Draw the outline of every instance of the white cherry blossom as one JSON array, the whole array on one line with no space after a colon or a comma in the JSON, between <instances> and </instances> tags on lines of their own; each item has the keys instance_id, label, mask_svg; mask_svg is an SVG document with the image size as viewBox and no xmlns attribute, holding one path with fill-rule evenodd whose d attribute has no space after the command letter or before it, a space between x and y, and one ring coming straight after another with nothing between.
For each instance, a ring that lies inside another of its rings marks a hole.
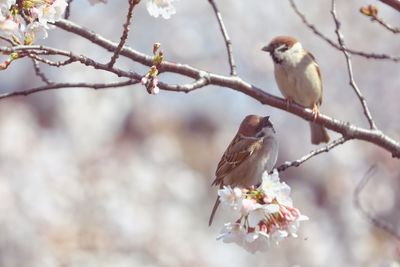
<instances>
[{"instance_id":1,"label":"white cherry blossom","mask_svg":"<svg viewBox=\"0 0 400 267\"><path fill-rule=\"evenodd\" d=\"M165 19L169 19L172 15L176 13L175 7L171 3L175 1L173 0L148 0L147 5L147 9L150 15L156 17L156 18L160 16L164 18Z\"/></svg>"},{"instance_id":2,"label":"white cherry blossom","mask_svg":"<svg viewBox=\"0 0 400 267\"><path fill-rule=\"evenodd\" d=\"M299 210L293 207L293 203L290 197L290 188L286 183L281 182L277 170L270 174L264 173L262 179L262 183L259 188L244 188L225 186L217 192L220 197L221 203L235 211L240 210L240 217L234 222L226 223L217 239L221 239L226 243L235 243L252 253L267 250L270 245L277 245L283 240L290 237L297 237L297 233L301 221L309 220L306 216L302 215Z\"/></svg>"},{"instance_id":3,"label":"white cherry blossom","mask_svg":"<svg viewBox=\"0 0 400 267\"><path fill-rule=\"evenodd\" d=\"M221 203L222 203L225 205L227 205L236 209L239 207L241 199L242 199L242 192L239 188L235 187L233 190L228 184L228 186L224 186L222 189L218 190L218 194L220 198Z\"/></svg>"},{"instance_id":4,"label":"white cherry blossom","mask_svg":"<svg viewBox=\"0 0 400 267\"><path fill-rule=\"evenodd\" d=\"M66 0L38 0L27 2L27 4L17 5L15 0L0 0L0 34L22 44L32 44L37 39L43 39L48 37L47 30L51 28L48 22L54 22L62 18L63 15L67 6ZM20 16L24 13L24 17Z\"/></svg>"}]
</instances>

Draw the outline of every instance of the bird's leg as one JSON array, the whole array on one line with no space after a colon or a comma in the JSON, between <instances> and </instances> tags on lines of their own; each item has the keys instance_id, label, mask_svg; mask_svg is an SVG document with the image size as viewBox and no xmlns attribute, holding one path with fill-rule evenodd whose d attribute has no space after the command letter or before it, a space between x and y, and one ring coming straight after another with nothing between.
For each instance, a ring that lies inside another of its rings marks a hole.
<instances>
[{"instance_id":1,"label":"bird's leg","mask_svg":"<svg viewBox=\"0 0 400 267\"><path fill-rule=\"evenodd\" d=\"M315 102L312 109L312 113L314 116L314 120L312 121L316 121L316 119L317 119L319 115L319 111L318 106Z\"/></svg>"}]
</instances>

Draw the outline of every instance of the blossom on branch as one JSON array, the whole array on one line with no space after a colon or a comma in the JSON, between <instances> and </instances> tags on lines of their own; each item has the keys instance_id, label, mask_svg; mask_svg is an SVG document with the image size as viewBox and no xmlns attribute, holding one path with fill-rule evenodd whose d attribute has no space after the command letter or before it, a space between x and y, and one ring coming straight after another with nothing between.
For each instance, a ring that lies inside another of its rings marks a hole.
<instances>
[{"instance_id":1,"label":"blossom on branch","mask_svg":"<svg viewBox=\"0 0 400 267\"><path fill-rule=\"evenodd\" d=\"M9 37L16 36L19 34L19 23L16 22L10 17L5 18L0 16L0 31L5 37Z\"/></svg>"},{"instance_id":2,"label":"blossom on branch","mask_svg":"<svg viewBox=\"0 0 400 267\"><path fill-rule=\"evenodd\" d=\"M40 5L37 9L37 18L40 24L45 25L49 22L54 22L61 19L64 12L68 4L67 4L65 0L54 0L56 1L51 1L52 5L46 4Z\"/></svg>"},{"instance_id":3,"label":"blossom on branch","mask_svg":"<svg viewBox=\"0 0 400 267\"><path fill-rule=\"evenodd\" d=\"M161 45L160 43L155 43L153 46L153 66L151 66L150 70L142 77L141 82L146 88L148 93L153 95L158 94L160 90L158 86L158 79L159 69L163 60L163 53L160 49Z\"/></svg>"},{"instance_id":4,"label":"blossom on branch","mask_svg":"<svg viewBox=\"0 0 400 267\"><path fill-rule=\"evenodd\" d=\"M225 186L218 191L221 203L232 210L236 213L239 211L239 218L234 222L230 222L226 223L217 239L221 239L226 243L235 243L252 253L267 250L270 245L277 244L282 240L289 237L297 237L297 232L301 221L309 220L307 216L302 215L298 209L293 207L292 200L290 197L290 187L279 179L278 173L275 169L272 174L264 173L262 179L262 184L257 188L244 188Z\"/></svg>"},{"instance_id":5,"label":"blossom on branch","mask_svg":"<svg viewBox=\"0 0 400 267\"><path fill-rule=\"evenodd\" d=\"M171 3L175 1L173 0L148 0L147 5L147 9L150 15L157 18L157 17L161 16L165 19L169 19L172 15L176 13L175 7Z\"/></svg>"},{"instance_id":6,"label":"blossom on branch","mask_svg":"<svg viewBox=\"0 0 400 267\"><path fill-rule=\"evenodd\" d=\"M47 23L50 22L54 22L62 18L62 16L68 4L67 4L66 0L24 0L20 1L12 0L0 0L0 34L7 38L11 38L12 41L17 44L31 45L37 38L43 39L47 37L47 30L53 27Z\"/></svg>"}]
</instances>

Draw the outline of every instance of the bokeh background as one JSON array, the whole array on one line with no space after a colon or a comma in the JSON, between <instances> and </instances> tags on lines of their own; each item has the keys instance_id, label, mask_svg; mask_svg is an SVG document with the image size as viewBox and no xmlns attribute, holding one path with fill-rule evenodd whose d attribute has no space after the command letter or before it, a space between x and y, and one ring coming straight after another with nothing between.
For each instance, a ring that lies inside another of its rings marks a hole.
<instances>
[{"instance_id":1,"label":"bokeh background","mask_svg":"<svg viewBox=\"0 0 400 267\"><path fill-rule=\"evenodd\" d=\"M291 186L294 204L311 219L301 225L299 238L286 240L264 253L250 254L235 245L215 240L227 216L223 209L219 211L212 227L206 225L216 194L216 188L210 188L217 162L246 114L270 115L275 125L280 143L279 163L298 158L314 148L310 143L308 124L295 116L259 103L240 93L224 88L210 86L188 94L162 92L155 96L149 96L143 86L137 85L123 88L103 90L71 89L52 91L0 101L0 267L92 266L158 266L167 267L190 266L369 266L390 267L399 266L400 248L394 237L375 227L354 207L353 200L355 187L373 164L379 165L361 196L361 204L367 211L400 231L400 163L382 149L364 142L353 141L312 159L300 167L287 170L280 176ZM325 91L322 112L330 116L362 126L367 126L360 104L349 86L343 55L318 38L300 22L287 1L233 0L218 0L219 5L232 41L239 74L244 80L261 87L273 94L280 95L274 80L272 63L268 55L259 50L276 35L286 34L296 36L317 58L322 71ZM183 0L174 3L178 13L169 20L155 19L147 13L144 0L135 10L128 45L150 55L153 42L160 42L167 60L189 64L202 69L223 74L229 74L225 48L215 17L207 1ZM400 140L399 112L400 80L398 63L370 60L353 56L355 77L369 104L377 125L393 138ZM356 49L400 55L399 38L358 13L358 9L372 1L343 1L338 1L338 11L347 45ZM98 32L111 40L118 41L127 8L126 0L110 0L108 4L91 6L84 0L73 1L71 20ZM0 73L0 91L5 92L26 89L40 84L29 60L19 60ZM61 30L53 30L43 43L90 56L104 62L110 58L110 54L88 42ZM118 79L113 75L74 64L64 68L43 67L50 79L57 81L111 82ZM310 21L328 36L335 38L329 1L297 1ZM400 13L376 1L382 18L391 24L400 25ZM144 73L147 69L121 57L118 67ZM162 74L160 80L172 83L183 83L189 80L176 75ZM339 136L330 131L332 139Z\"/></svg>"}]
</instances>

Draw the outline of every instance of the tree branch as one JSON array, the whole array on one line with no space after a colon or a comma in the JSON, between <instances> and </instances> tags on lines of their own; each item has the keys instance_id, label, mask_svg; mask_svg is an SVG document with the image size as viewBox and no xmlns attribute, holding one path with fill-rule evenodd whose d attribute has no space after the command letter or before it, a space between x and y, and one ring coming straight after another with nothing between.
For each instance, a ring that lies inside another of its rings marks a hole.
<instances>
[{"instance_id":1,"label":"tree branch","mask_svg":"<svg viewBox=\"0 0 400 267\"><path fill-rule=\"evenodd\" d=\"M18 96L26 96L35 93L51 90L69 88L88 88L97 89L116 88L136 84L140 82L136 80L129 80L124 82L104 83L88 83L84 82L78 83L54 83L44 86L33 88L26 90L19 91L0 94L0 99L8 98Z\"/></svg>"},{"instance_id":2,"label":"tree branch","mask_svg":"<svg viewBox=\"0 0 400 267\"><path fill-rule=\"evenodd\" d=\"M393 8L400 12L400 1L398 0L380 0L380 1Z\"/></svg>"},{"instance_id":3,"label":"tree branch","mask_svg":"<svg viewBox=\"0 0 400 267\"><path fill-rule=\"evenodd\" d=\"M337 146L343 144L349 140L349 139L342 137L338 139L331 142L325 146L314 150L310 152L302 157L294 161L288 161L282 164L277 168L278 172L280 172L284 171L290 167L297 167L313 157L325 152L328 152Z\"/></svg>"},{"instance_id":4,"label":"tree branch","mask_svg":"<svg viewBox=\"0 0 400 267\"><path fill-rule=\"evenodd\" d=\"M197 89L199 89L206 86L206 85L210 84L210 81L207 73L204 73L204 77L202 74L202 77L192 83L183 85L170 85L160 82L158 84L160 88L165 90L170 91L181 92L188 93Z\"/></svg>"},{"instance_id":5,"label":"tree branch","mask_svg":"<svg viewBox=\"0 0 400 267\"><path fill-rule=\"evenodd\" d=\"M65 62L71 61L74 62L79 62L84 65L92 67L96 69L104 70L115 74L119 77L126 77L131 79L140 80L143 76L135 72L131 71L127 71L114 67L110 67L106 64L99 63L92 59L82 55L77 55L72 52L59 49L52 48L40 45L33 45L31 46L26 46L4 47L0 47L0 51L6 54L10 54L14 52L22 52L22 54L36 59L40 59L40 57L34 57L35 54L48 55L57 55L64 56L68 58ZM47 64L52 65L52 61L43 60L42 62Z\"/></svg>"},{"instance_id":6,"label":"tree branch","mask_svg":"<svg viewBox=\"0 0 400 267\"><path fill-rule=\"evenodd\" d=\"M395 230L393 226L384 221L380 220L372 215L364 209L362 208L360 199L360 195L369 181L370 181L373 176L375 169L376 171L376 167L374 164L367 172L358 184L355 189L353 195L353 202L356 208L375 226L387 232L400 241L400 233L399 233Z\"/></svg>"},{"instance_id":7,"label":"tree branch","mask_svg":"<svg viewBox=\"0 0 400 267\"><path fill-rule=\"evenodd\" d=\"M123 26L123 32L120 38L120 42L115 50L113 55L110 60L109 65L111 67L114 65L119 56L119 54L125 43L128 37L129 30L129 26L130 26L133 14L133 10L136 5L141 1L139 0L128 0L129 4L128 12L126 17L126 21L124 25Z\"/></svg>"},{"instance_id":8,"label":"tree branch","mask_svg":"<svg viewBox=\"0 0 400 267\"><path fill-rule=\"evenodd\" d=\"M58 62L51 61L47 59L38 56L35 54L29 53L25 56L32 58L33 60L41 62L50 66L58 67L67 65L77 61L77 60L72 59L70 58L66 60L62 61L56 61Z\"/></svg>"},{"instance_id":9,"label":"tree branch","mask_svg":"<svg viewBox=\"0 0 400 267\"><path fill-rule=\"evenodd\" d=\"M243 93L259 101L260 103L274 107L298 116L308 121L313 121L341 134L347 139L357 139L367 141L385 149L392 154L393 157L400 158L400 144L395 140L386 135L379 130L361 128L346 122L335 119L322 114L314 121L315 117L311 110L294 103L289 105L289 112L287 109L287 103L284 99L274 96L259 88L244 81L238 77L220 75L208 72L186 65L164 61L159 68L164 72L168 72L177 73L197 80L205 76L208 82L203 85L215 85L232 89ZM76 55L71 52L40 46L21 46L17 47L6 47L0 48L0 51L10 53L20 50L26 50L31 53L35 49L42 53L64 55L87 66L108 71L113 73L120 77L126 77L137 80L140 80L143 76L131 71L127 71L113 67L113 68L108 67L108 64L102 64L94 61L94 60L81 55ZM68 28L80 33L81 36L91 40L94 43L107 49L115 49L117 45L92 32L87 31L68 22ZM128 47L123 47L120 54L149 67L153 65L152 57L140 53ZM187 92L189 91L182 89L178 86L159 83L159 88L170 91Z\"/></svg>"},{"instance_id":10,"label":"tree branch","mask_svg":"<svg viewBox=\"0 0 400 267\"><path fill-rule=\"evenodd\" d=\"M225 42L228 58L230 69L230 75L235 76L237 76L236 66L234 61L232 43L229 37L225 26L220 12L214 0L208 0L213 9L214 12L217 18L219 26Z\"/></svg>"},{"instance_id":11,"label":"tree branch","mask_svg":"<svg viewBox=\"0 0 400 267\"><path fill-rule=\"evenodd\" d=\"M292 7L295 12L300 18L305 25L319 37L325 41L330 45L336 49L338 50L342 50L344 48L342 48L336 43L326 36L315 27L315 26L308 22L308 21L304 14L300 12L295 3L294 0L289 0L290 3ZM351 54L363 57L369 59L386 60L390 60L395 62L399 62L400 60L400 56L392 56L385 54L370 53L354 50L346 47L346 51Z\"/></svg>"},{"instance_id":12,"label":"tree branch","mask_svg":"<svg viewBox=\"0 0 400 267\"><path fill-rule=\"evenodd\" d=\"M387 23L382 19L380 17L374 16L372 19L372 21L376 21L385 28L395 34L396 34L400 33L400 29L399 27L395 27Z\"/></svg>"},{"instance_id":13,"label":"tree branch","mask_svg":"<svg viewBox=\"0 0 400 267\"><path fill-rule=\"evenodd\" d=\"M3 36L0 36L0 40L2 40L10 44L11 45L15 45L17 44L13 41Z\"/></svg>"},{"instance_id":14,"label":"tree branch","mask_svg":"<svg viewBox=\"0 0 400 267\"><path fill-rule=\"evenodd\" d=\"M52 83L40 69L40 67L38 61L34 59L32 59L32 61L34 69L36 76L38 76L42 81L48 85Z\"/></svg>"},{"instance_id":15,"label":"tree branch","mask_svg":"<svg viewBox=\"0 0 400 267\"><path fill-rule=\"evenodd\" d=\"M346 63L348 71L349 81L350 79L350 85L353 89L357 96L358 97L363 109L365 117L366 117L370 126L370 129L377 129L376 125L372 117L366 101L363 95L357 85L355 81L353 72L351 59L349 54L346 50L344 39L344 37L340 30L341 23L338 19L336 11L336 2L337 1L333 0L331 2L331 12L335 25L335 32L337 36L339 44L344 55L346 59Z\"/></svg>"},{"instance_id":16,"label":"tree branch","mask_svg":"<svg viewBox=\"0 0 400 267\"><path fill-rule=\"evenodd\" d=\"M66 3L67 1L67 5L65 10L64 17L65 19L69 19L70 16L71 6L73 0L67 0Z\"/></svg>"}]
</instances>

